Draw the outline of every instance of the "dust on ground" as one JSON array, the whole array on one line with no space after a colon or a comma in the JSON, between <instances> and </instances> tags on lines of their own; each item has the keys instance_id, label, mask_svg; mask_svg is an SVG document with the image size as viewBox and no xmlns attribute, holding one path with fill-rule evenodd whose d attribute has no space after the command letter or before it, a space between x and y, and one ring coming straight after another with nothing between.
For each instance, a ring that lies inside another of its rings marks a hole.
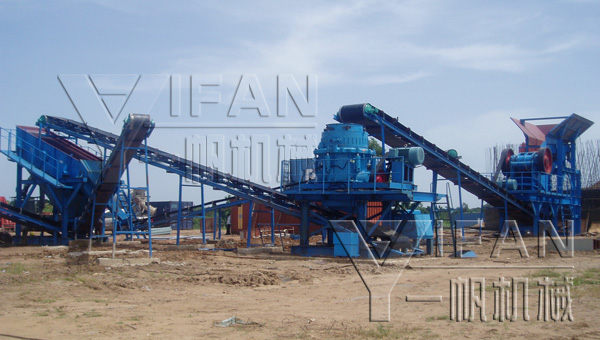
<instances>
[{"instance_id":1,"label":"dust on ground","mask_svg":"<svg viewBox=\"0 0 600 340\"><path fill-rule=\"evenodd\" d=\"M597 315L600 302L600 255L597 251L576 253L574 258L564 258L555 252L547 252L545 259L537 256L537 240L527 239L529 258L522 258L517 251L504 250L497 259L489 258L494 239L484 239L482 243L464 247L474 250L478 257L471 259L425 256L391 260L382 267L368 266L368 261L357 261L362 279L349 259L341 258L309 258L278 254L242 256L231 251L215 250L172 250L171 241L154 243L153 254L161 262L142 266L105 267L97 264L96 257L110 257L110 245L94 246L95 255L64 247L0 247L0 338L15 339L193 339L220 338L267 339L291 338L306 339L383 339L455 339L532 339L600 339L600 328ZM450 279L480 277L485 277L486 322L480 321L478 308L474 321L450 321ZM544 277L559 283L566 277L574 277L570 292L573 321L538 321L538 280ZM529 321L523 320L522 299L518 299L518 312L515 322L494 320L494 282L501 278L528 278ZM390 322L369 322L369 293L362 280L368 283L396 282L390 296ZM139 242L119 242L116 258L148 258L147 244ZM245 244L238 237L228 236L214 246L220 250L241 247ZM442 295L442 302L406 302L406 295L421 296ZM221 322L234 316L248 323L221 327ZM197 245L200 240L185 240L182 244ZM487 266L489 269L469 269L468 266ZM556 269L542 267L562 266Z\"/></svg>"}]
</instances>

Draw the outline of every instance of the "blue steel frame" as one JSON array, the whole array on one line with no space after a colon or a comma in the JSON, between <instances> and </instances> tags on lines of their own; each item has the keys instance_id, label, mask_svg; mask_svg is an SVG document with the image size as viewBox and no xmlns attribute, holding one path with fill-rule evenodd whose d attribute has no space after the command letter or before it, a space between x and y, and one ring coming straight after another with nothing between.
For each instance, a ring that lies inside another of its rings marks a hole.
<instances>
[{"instance_id":1,"label":"blue steel frame","mask_svg":"<svg viewBox=\"0 0 600 340\"><path fill-rule=\"evenodd\" d=\"M389 116L385 112L374 107L369 104L360 104L371 109L363 110L361 121L348 121L351 122L362 123L370 134L381 141L383 145L387 144L392 146L399 145L403 146L407 144L424 148L426 159L425 167L436 172L440 175L450 180L460 178L472 185L463 187L473 193L478 197L490 200L493 198L499 201L506 202L512 207L527 214L531 214L531 211L512 195L487 178L480 174L439 148L434 144L430 142L423 137L415 133L409 128L399 123L397 119ZM346 122L339 114L334 116L334 119L340 122ZM386 133L391 136L386 139ZM457 173L459 176L455 177Z\"/></svg>"},{"instance_id":2,"label":"blue steel frame","mask_svg":"<svg viewBox=\"0 0 600 340\"><path fill-rule=\"evenodd\" d=\"M20 217L13 212L10 218L21 219L29 225L42 232L39 238L33 239L40 243L45 243L47 238L42 234L46 231L53 235L49 243L58 244L65 244L81 232L78 228L81 223L78 216L87 210L83 208L81 197L94 197L86 203L94 209L97 205L104 216L104 207L110 207L108 202L97 202L94 194L100 182L96 180L103 170L101 165L106 159L106 148L103 159L83 150L75 136L66 136L52 133L49 129L45 129L39 121L38 128L20 127L15 131L0 129L0 148L8 159L17 163L17 179L16 196L17 208L22 209L30 199L35 189L40 187L41 200L46 196L51 200L54 207L54 221L60 220L59 226L55 227L51 225L43 218L38 215L37 219L22 212ZM147 131L145 124L143 129L137 129L128 142L136 143L139 132ZM15 227L16 234L15 241L20 242L22 238L22 228L20 224ZM23 169L27 169L30 174L30 179L23 180ZM123 155L121 154L119 171L123 168ZM103 223L99 237L105 236ZM124 128L132 126L127 119ZM62 140L69 140L74 144L66 143ZM90 232L90 241L95 236ZM92 211L92 221L96 217ZM5 146L1 141L6 139Z\"/></svg>"},{"instance_id":3,"label":"blue steel frame","mask_svg":"<svg viewBox=\"0 0 600 340\"><path fill-rule=\"evenodd\" d=\"M215 170L154 148L147 146L148 156L146 160L140 149L133 157L148 164L165 170L170 173L176 174L196 183L205 184L245 200L251 201L296 217L301 217L298 207L285 195L272 188L262 186ZM44 121L39 124L44 127L109 149L113 149L118 136L77 122L62 118L46 116ZM339 216L336 212L324 211L325 216L312 212L308 213L311 223L322 225L327 225L329 217ZM322 207L311 205L310 210L316 209L323 211Z\"/></svg>"},{"instance_id":4,"label":"blue steel frame","mask_svg":"<svg viewBox=\"0 0 600 340\"><path fill-rule=\"evenodd\" d=\"M201 190L201 211L193 213L189 213L184 216L187 218L195 217L197 218L201 218L201 231L203 243L206 244L206 214L207 210L205 206L204 191L204 185L202 182L199 186ZM182 191L183 187L198 187L198 185L190 184L183 184L183 176L179 175L179 199L178 203L177 226L177 232L176 245L180 245L180 239L181 221L183 217L182 212ZM213 230L214 228L214 224L213 222Z\"/></svg>"},{"instance_id":5,"label":"blue steel frame","mask_svg":"<svg viewBox=\"0 0 600 340\"><path fill-rule=\"evenodd\" d=\"M351 180L350 159L342 158L327 158L332 164L336 164L333 169L328 167L328 162L324 162L320 172L315 180L305 181L300 174L305 170L297 167L296 182L292 181L291 173L286 173L285 169L289 170L293 167L282 163L282 182L287 184L280 189L291 198L300 202L302 212L306 215L307 202L320 202L324 206L346 212L346 216L338 220L353 218L357 221L371 220L372 216L367 216L367 205L369 201L383 202L383 210L379 217L378 223L383 220L397 220L400 216L392 214L392 207L398 202L412 202L411 209L400 221L402 226L406 224L408 216L423 202L435 202L444 196L436 193L414 191L416 187L412 178L414 166L405 161L404 157L372 157L370 180L365 182ZM307 219L302 217L300 232L300 246L292 248L292 252L301 255L333 255L333 239L334 227L327 225L313 233L309 233ZM325 174L336 169L338 163L343 160L347 161L345 182L331 182L325 181ZM309 246L309 237L319 232L327 233L327 247L317 247ZM373 237L366 230L362 223L356 223L366 242L373 245ZM390 169L379 169L373 164L378 164L384 160L389 161ZM388 176L389 181L377 182L377 176ZM432 253L432 242L427 239L427 252Z\"/></svg>"},{"instance_id":6,"label":"blue steel frame","mask_svg":"<svg viewBox=\"0 0 600 340\"><path fill-rule=\"evenodd\" d=\"M528 134L524 132L525 139L524 152L534 151L542 147L549 147L553 156L554 160L551 175L533 167L528 171L512 171L504 174L510 179L515 179L519 186L516 190L508 190L522 201L530 203L533 214L533 221L532 225L519 226L522 230L531 232L534 236L539 234L539 220L551 220L555 228L560 229L566 236L567 230L566 225L568 220L573 220L573 233L577 236L581 231L581 172L576 168L577 160L576 139L594 123L574 114L570 116L554 117L532 118L519 119L521 125L528 121L564 119L548 132L542 145L531 145Z\"/></svg>"},{"instance_id":7,"label":"blue steel frame","mask_svg":"<svg viewBox=\"0 0 600 340\"><path fill-rule=\"evenodd\" d=\"M226 199L221 199L219 200L205 203L204 214L215 211L215 219L217 219L217 228L213 228L213 240L221 238L221 227L219 218L220 210L234 206L241 205L251 202L248 200L237 200L230 202ZM177 215L165 217L156 221L155 224L169 223L174 221L180 224L182 219L188 219L201 216L203 215L202 204L186 208L185 207L185 212L179 203ZM181 238L180 232L176 237L177 243L178 245ZM198 187L194 185L189 185L192 187ZM199 206L201 210L196 210Z\"/></svg>"},{"instance_id":8,"label":"blue steel frame","mask_svg":"<svg viewBox=\"0 0 600 340\"><path fill-rule=\"evenodd\" d=\"M145 179L146 185L143 187L135 187L131 186L129 166L128 164L124 169L123 165L124 154L125 150L139 150L139 147L124 147L123 145L118 149L120 153L119 175L118 178L122 178L123 172L125 168L126 178L126 182L123 186L122 182L116 191L126 191L126 205L124 208L128 209L127 216L127 230L122 229L119 231L117 219L118 199L118 195L111 200L107 205L114 207L113 213L113 227L112 238L113 246L116 246L116 241L117 235L126 235L126 239L132 239L133 236L138 237L148 238L149 246L149 257L153 256L152 241L152 221L150 209L146 209L146 218L138 222L133 210L132 203L131 190L142 190L146 192L146 205L150 207L150 192L148 168L148 164L144 161L145 167ZM147 134L144 139L143 147L145 159L147 157ZM92 235L93 228L93 224L90 224L90 235ZM103 225L103 231L101 237L105 237L104 222ZM96 209L92 209L92 222L94 219L93 213ZM91 238L90 239L90 248L91 246Z\"/></svg>"},{"instance_id":9,"label":"blue steel frame","mask_svg":"<svg viewBox=\"0 0 600 340\"><path fill-rule=\"evenodd\" d=\"M548 194L540 191L523 192L507 190L472 169L400 123L382 111L368 104L359 104L342 107L339 113L333 118L344 123L356 123L363 124L371 135L379 139L383 145L402 146L409 145L422 147L428 157L424 165L429 169L434 171L487 202L494 207L504 209L504 218L508 219L510 215L518 216L522 220L533 220L533 227L525 226L525 229L530 228L535 236L538 232L538 222L542 219L552 219L556 226L558 214L562 214L572 218L575 222L574 229L576 234L580 229L580 184L579 174L576 168L576 158L575 139L594 123L576 115L569 116L570 122L565 121L548 133L544 146L549 146L560 164L557 170L558 184L562 191L562 178L566 174L570 181L571 193L565 194L561 192ZM552 117L540 119L553 119L565 117ZM526 135L527 147L530 142ZM571 166L565 166L567 160ZM361 110L360 114L356 114L357 110ZM386 141L386 135L391 135ZM345 115L343 110L350 113Z\"/></svg>"},{"instance_id":10,"label":"blue steel frame","mask_svg":"<svg viewBox=\"0 0 600 340\"><path fill-rule=\"evenodd\" d=\"M451 180L459 186L459 196L462 196L463 180L469 184L467 190L485 194L488 198L501 199L502 207L495 203L496 208L504 208L506 219L510 210L518 210L534 218L534 229L540 216L557 216L566 210L571 214L576 216L580 214L576 200L580 191L576 168L572 174L565 168L559 168L559 176L567 171L574 192L561 196L540 194L534 191L513 195L465 165L450 157L442 150L397 122L381 110L364 111L365 122L375 124L380 133L372 135L381 140L384 149L386 144L386 134L403 142L407 141L412 145L422 147L435 164L426 167L433 169L438 166L452 169L457 176L453 178L446 173L440 171L441 175ZM333 192L309 193L292 193L289 197L253 183L223 174L156 149L149 148L145 142L145 148L136 148L135 158L146 163L146 173L149 164L180 175L180 195L178 213L178 243L181 218L181 190L183 177L201 184L202 195L206 184L252 202L260 203L270 208L272 213L275 209L294 216L301 217L303 221L301 227L304 235L302 241L306 241L308 221L327 227L327 218L310 212L315 207L310 205L310 201L320 201L323 196L334 194ZM56 243L60 234L62 244L69 240L69 224L74 224L73 231L77 235L77 220L69 216L68 206L84 183L70 183L66 185L55 180L58 176L49 176L47 171L34 167L10 150L11 138L9 133L7 150L2 150L10 159L17 162L17 206L22 208L30 198L36 186L43 187L45 194L51 198L64 218L58 228L46 223L30 221L51 232ZM57 118L39 123L40 139L42 126L64 133L75 140L80 139L100 145L106 150L115 148L116 136L69 120ZM377 193L369 194L348 191L343 195L335 195L338 199L355 201L372 200L430 201L439 198L435 190L431 193L405 193L396 197L392 194ZM74 188L73 194L64 201L53 188ZM202 196L203 242L206 241L204 216L209 209L204 209L204 198ZM565 159L567 153L560 142L557 154L558 159ZM22 180L22 168L27 169L32 175L30 180ZM573 141L570 163L575 164L575 146ZM250 217L247 230L251 236L252 221ZM272 242L274 242L274 221L271 222ZM300 212L292 201L300 200ZM148 218L148 233L151 233L151 218ZM19 238L21 235L21 224L16 229ZM523 203L531 203L530 209ZM28 185L27 193L22 191ZM335 213L326 217L335 217ZM217 237L214 229L213 238ZM147 175L147 189L149 184Z\"/></svg>"},{"instance_id":11,"label":"blue steel frame","mask_svg":"<svg viewBox=\"0 0 600 340\"><path fill-rule=\"evenodd\" d=\"M17 136L16 130L0 129L0 150L10 160L17 164L15 205L17 209L22 210L30 199L36 188L40 188L44 195L50 198L55 208L55 220L59 213L62 217L60 223L53 223L23 212L18 212L7 208L2 210L6 215L16 221L14 242L19 243L23 241L23 223L38 229L41 233L39 237L28 237L27 241L31 244L68 244L71 232L74 236L77 232L77 223L76 218L73 214L71 205L86 181L86 178L69 178L66 183L58 179L61 178L59 166L62 162L47 153L41 147L42 129L38 127L38 135L36 145L22 138ZM31 176L27 180L23 180L23 169L27 170ZM28 149L28 157L24 157L22 153L24 149ZM53 235L49 238L44 236L44 231ZM42 165L40 169L36 164Z\"/></svg>"}]
</instances>

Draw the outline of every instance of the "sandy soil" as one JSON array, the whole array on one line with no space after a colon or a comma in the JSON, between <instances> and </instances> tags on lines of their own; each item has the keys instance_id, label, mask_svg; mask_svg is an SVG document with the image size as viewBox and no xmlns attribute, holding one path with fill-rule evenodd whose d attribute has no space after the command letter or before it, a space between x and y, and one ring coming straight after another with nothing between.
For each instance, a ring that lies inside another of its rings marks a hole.
<instances>
[{"instance_id":1,"label":"sandy soil","mask_svg":"<svg viewBox=\"0 0 600 340\"><path fill-rule=\"evenodd\" d=\"M293 257L285 254L243 256L224 251L168 250L167 246L156 244L154 255L161 262L143 266L106 267L96 264L96 255L73 256L73 250L62 247L0 247L0 338L15 339L192 339L225 338L260 339L296 338L301 339L354 339L377 338L405 339L455 338L478 339L600 339L599 307L600 303L600 254L596 252L577 252L574 258L562 258L556 253L549 252L546 258L538 258L533 239L528 241L530 258L521 258L517 251L504 251L497 260L489 257L493 242L485 238L483 244L468 246L479 255L474 259L458 259L423 256L391 261L378 268L364 261L358 261L361 274L373 292L386 290L398 279L390 298L390 322L369 322L369 293L352 263L347 259ZM486 321L450 321L450 279L485 276ZM493 282L500 278L524 277L529 281L529 321L524 321L520 309L516 322L493 320L494 304ZM545 276L562 283L565 276L576 277L570 291L574 321L538 321L538 280ZM144 244L118 246L126 251L116 257L126 259L147 257ZM406 295L442 296L442 302L406 302ZM233 316L251 323L218 328L218 323ZM573 269L546 269L531 266L573 266ZM473 269L466 266L488 266L488 269ZM112 249L108 247L95 247L94 251Z\"/></svg>"}]
</instances>

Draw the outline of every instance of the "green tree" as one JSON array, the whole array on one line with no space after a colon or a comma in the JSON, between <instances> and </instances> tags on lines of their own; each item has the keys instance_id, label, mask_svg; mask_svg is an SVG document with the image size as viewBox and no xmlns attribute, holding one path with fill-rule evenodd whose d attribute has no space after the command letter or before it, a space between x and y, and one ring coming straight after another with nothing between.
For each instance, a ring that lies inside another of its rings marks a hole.
<instances>
[{"instance_id":1,"label":"green tree","mask_svg":"<svg viewBox=\"0 0 600 340\"><path fill-rule=\"evenodd\" d=\"M219 210L219 218L221 227L224 228L226 225L227 219L231 214L231 208L224 208ZM201 229L202 222L200 217L194 217L193 220L193 229ZM214 219L215 211L210 211L206 213L206 219ZM234 196L227 196L228 202L231 202L234 198ZM198 207L193 211L201 211L202 207ZM214 221L215 225L217 224L217 221Z\"/></svg>"},{"instance_id":2,"label":"green tree","mask_svg":"<svg viewBox=\"0 0 600 340\"><path fill-rule=\"evenodd\" d=\"M54 209L53 205L49 202L46 202L43 210L44 213L53 213L53 209Z\"/></svg>"},{"instance_id":3,"label":"green tree","mask_svg":"<svg viewBox=\"0 0 600 340\"><path fill-rule=\"evenodd\" d=\"M376 152L376 156L382 156L382 148L381 144L374 138L372 136L369 140L368 148L375 151Z\"/></svg>"}]
</instances>

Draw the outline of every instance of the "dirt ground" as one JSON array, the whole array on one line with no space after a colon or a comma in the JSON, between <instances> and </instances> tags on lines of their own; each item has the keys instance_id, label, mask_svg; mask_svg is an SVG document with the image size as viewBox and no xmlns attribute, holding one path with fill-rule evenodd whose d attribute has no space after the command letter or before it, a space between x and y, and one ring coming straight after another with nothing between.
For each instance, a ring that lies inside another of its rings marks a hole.
<instances>
[{"instance_id":1,"label":"dirt ground","mask_svg":"<svg viewBox=\"0 0 600 340\"><path fill-rule=\"evenodd\" d=\"M522 258L517 251L504 250L498 258L490 258L494 239L484 238L482 244L469 246L479 257L470 259L426 256L390 260L378 268L368 261L356 261L362 276L374 293L388 290L397 279L390 296L390 322L369 322L369 293L353 264L346 258L318 258L294 257L287 254L261 254L245 256L229 251L174 250L156 241L153 256L161 262L142 266L104 266L97 264L96 257L110 257L110 254L81 254L65 247L0 247L0 339L206 339L213 338L276 339L282 338L299 339L436 339L600 339L600 325L598 314L600 303L600 255L597 251L576 253L573 258L563 258L555 252L547 252L545 259L537 256L537 240L526 240L529 258ZM473 322L450 320L450 280L460 278L485 277L485 323L478 318L479 308ZM564 284L564 277L574 277L570 292L573 321L538 320L539 290L537 280L544 278ZM494 321L494 284L501 276L509 281L513 278L527 278L529 321L523 320L523 299L519 297L516 321ZM117 259L148 258L147 245L136 242L130 245L119 243ZM407 302L407 296L442 296L441 302ZM219 323L233 316L248 323L219 328ZM95 246L94 251L111 251L111 246ZM227 245L240 244L239 237L232 237ZM381 311L382 304L373 310Z\"/></svg>"}]
</instances>

